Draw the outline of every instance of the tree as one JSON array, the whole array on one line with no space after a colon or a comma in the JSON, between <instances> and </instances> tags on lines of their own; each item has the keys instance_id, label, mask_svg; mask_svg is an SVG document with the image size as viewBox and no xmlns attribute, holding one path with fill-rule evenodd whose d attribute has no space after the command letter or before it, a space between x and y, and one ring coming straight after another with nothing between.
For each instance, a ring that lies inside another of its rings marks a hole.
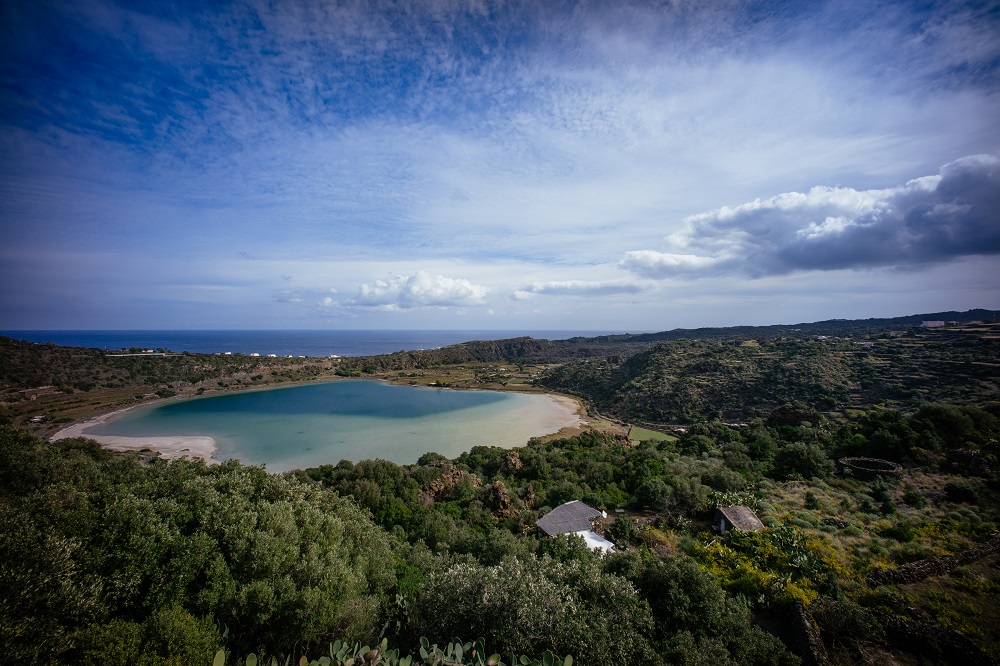
<instances>
[{"instance_id":1,"label":"tree","mask_svg":"<svg viewBox=\"0 0 1000 666\"><path fill-rule=\"evenodd\" d=\"M559 654L571 654L576 662L585 664L632 663L650 658L651 654L646 635L652 628L649 606L638 597L632 585L620 577L604 573L594 558L561 562L545 557L539 559L507 558L499 566L487 567L476 564L460 564L429 580L416 605L415 613L420 632L435 643L456 635L484 637L491 649L503 654L537 653L546 650Z\"/></svg>"},{"instance_id":2,"label":"tree","mask_svg":"<svg viewBox=\"0 0 1000 666\"><path fill-rule=\"evenodd\" d=\"M748 610L732 599L703 571L691 560L668 556L661 559L642 558L632 551L613 555L606 561L606 571L625 577L634 583L642 596L649 604L655 621L654 644L658 654L668 663L689 664L711 663L716 664L736 663L747 664L794 664L798 661L779 641L751 623Z\"/></svg>"},{"instance_id":3,"label":"tree","mask_svg":"<svg viewBox=\"0 0 1000 666\"><path fill-rule=\"evenodd\" d=\"M673 489L661 478L654 478L647 481L637 488L633 496L633 501L636 506L640 508L647 507L659 512L664 512L671 508L674 504Z\"/></svg>"},{"instance_id":4,"label":"tree","mask_svg":"<svg viewBox=\"0 0 1000 666\"><path fill-rule=\"evenodd\" d=\"M0 485L0 638L4 655L21 654L29 661L47 662L69 653L74 639L115 621L141 625L141 630L121 629L130 636L139 636L141 652L176 653L174 645L203 645L205 622L229 626L231 647L311 645L336 637L367 641L377 636L383 603L395 586L395 563L388 535L352 502L311 482L277 475L233 461L209 467L199 461L158 462L144 467L137 459L110 456L94 443L69 439L50 444L10 428L0 430L0 451L9 485ZM120 654L130 654L132 642L123 641Z\"/></svg>"},{"instance_id":5,"label":"tree","mask_svg":"<svg viewBox=\"0 0 1000 666\"><path fill-rule=\"evenodd\" d=\"M625 546L638 535L635 525L629 517L620 514L615 520L607 529L607 534L614 543L618 546Z\"/></svg>"},{"instance_id":6,"label":"tree","mask_svg":"<svg viewBox=\"0 0 1000 666\"><path fill-rule=\"evenodd\" d=\"M774 475L780 479L803 478L807 479L815 477L824 478L832 474L835 466L821 447L815 442L806 443L801 441L797 442L786 443L780 446L774 458Z\"/></svg>"}]
</instances>

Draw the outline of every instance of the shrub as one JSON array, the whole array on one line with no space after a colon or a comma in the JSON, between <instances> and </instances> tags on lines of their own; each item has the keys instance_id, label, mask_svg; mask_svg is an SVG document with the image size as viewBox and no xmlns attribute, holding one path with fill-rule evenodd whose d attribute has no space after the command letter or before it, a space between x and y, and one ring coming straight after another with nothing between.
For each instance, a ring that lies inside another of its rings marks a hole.
<instances>
[{"instance_id":1,"label":"shrub","mask_svg":"<svg viewBox=\"0 0 1000 666\"><path fill-rule=\"evenodd\" d=\"M616 545L624 546L637 537L638 533L633 522L629 517L623 515L617 517L614 521L608 528L607 535Z\"/></svg>"},{"instance_id":2,"label":"shrub","mask_svg":"<svg viewBox=\"0 0 1000 666\"><path fill-rule=\"evenodd\" d=\"M664 511L671 507L675 501L673 495L673 490L662 478L654 478L646 482L637 489L633 496L633 503L638 507L648 507L658 511Z\"/></svg>"},{"instance_id":3,"label":"shrub","mask_svg":"<svg viewBox=\"0 0 1000 666\"><path fill-rule=\"evenodd\" d=\"M924 508L928 500L911 486L907 486L907 487L903 494L902 499L903 502L915 508L920 509Z\"/></svg>"},{"instance_id":4,"label":"shrub","mask_svg":"<svg viewBox=\"0 0 1000 666\"><path fill-rule=\"evenodd\" d=\"M879 535L884 537L891 538L901 543L906 543L912 541L916 535L917 531L914 526L908 522L902 521L888 526L878 531Z\"/></svg>"},{"instance_id":5,"label":"shrub","mask_svg":"<svg viewBox=\"0 0 1000 666\"><path fill-rule=\"evenodd\" d=\"M824 478L833 473L835 465L827 456L823 449L817 443L793 442L781 446L776 453L774 461L774 471L777 478L783 479L819 477Z\"/></svg>"},{"instance_id":6,"label":"shrub","mask_svg":"<svg viewBox=\"0 0 1000 666\"><path fill-rule=\"evenodd\" d=\"M973 485L965 481L954 481L946 484L944 489L945 493L949 500L956 502L967 503L976 503L979 499L979 492Z\"/></svg>"},{"instance_id":7,"label":"shrub","mask_svg":"<svg viewBox=\"0 0 1000 666\"><path fill-rule=\"evenodd\" d=\"M917 561L934 557L935 552L915 542L912 541L891 549L890 556L897 565L902 565Z\"/></svg>"},{"instance_id":8,"label":"shrub","mask_svg":"<svg viewBox=\"0 0 1000 666\"><path fill-rule=\"evenodd\" d=\"M560 563L548 558L524 560L509 557L496 567L484 567L478 564L461 564L429 579L417 601L414 614L419 630L433 641L445 641L454 634L484 637L491 648L502 654L539 652L545 650L572 655L581 663L630 663L651 658L651 649L644 635L652 630L652 619L648 605L638 597L632 584L620 577L602 573L596 560Z\"/></svg>"}]
</instances>

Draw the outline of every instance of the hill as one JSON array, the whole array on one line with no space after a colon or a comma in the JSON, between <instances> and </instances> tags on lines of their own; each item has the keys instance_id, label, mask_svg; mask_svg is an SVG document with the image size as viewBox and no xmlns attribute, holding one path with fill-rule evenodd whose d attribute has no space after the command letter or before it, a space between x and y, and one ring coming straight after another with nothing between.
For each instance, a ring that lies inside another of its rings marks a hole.
<instances>
[{"instance_id":1,"label":"hill","mask_svg":"<svg viewBox=\"0 0 1000 666\"><path fill-rule=\"evenodd\" d=\"M588 359L566 363L547 372L539 380L544 386L584 397L602 412L632 421L667 423L689 423L707 419L742 420L764 416L783 403L802 402L827 412L883 404L906 409L933 400L975 404L1000 399L1000 325L984 324L925 330L900 336L842 338L711 341L676 340L660 343L624 359Z\"/></svg>"}]
</instances>

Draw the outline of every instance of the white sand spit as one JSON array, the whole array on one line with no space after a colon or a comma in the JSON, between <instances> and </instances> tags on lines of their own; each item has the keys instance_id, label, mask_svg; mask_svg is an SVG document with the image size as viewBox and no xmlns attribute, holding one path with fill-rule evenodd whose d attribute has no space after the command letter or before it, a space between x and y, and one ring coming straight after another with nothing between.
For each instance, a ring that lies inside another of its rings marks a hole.
<instances>
[{"instance_id":1,"label":"white sand spit","mask_svg":"<svg viewBox=\"0 0 1000 666\"><path fill-rule=\"evenodd\" d=\"M170 435L146 437L133 437L91 434L87 432L92 427L103 424L129 410L124 409L98 416L83 423L75 424L54 434L49 441L55 441L66 438L83 437L97 441L109 450L120 451L138 451L149 449L165 459L170 460L185 457L200 458L208 462L214 462L213 457L217 447L214 438L205 436Z\"/></svg>"}]
</instances>

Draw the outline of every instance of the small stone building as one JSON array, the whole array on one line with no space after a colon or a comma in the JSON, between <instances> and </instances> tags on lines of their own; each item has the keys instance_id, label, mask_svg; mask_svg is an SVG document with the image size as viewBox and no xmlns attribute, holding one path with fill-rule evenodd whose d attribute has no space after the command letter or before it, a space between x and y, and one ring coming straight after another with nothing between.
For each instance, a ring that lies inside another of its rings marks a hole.
<instances>
[{"instance_id":1,"label":"small stone building","mask_svg":"<svg viewBox=\"0 0 1000 666\"><path fill-rule=\"evenodd\" d=\"M764 528L763 524L752 510L746 506L736 505L738 506L721 507L717 509L713 523L713 528L722 534L732 529L737 529L743 531L757 531Z\"/></svg>"}]
</instances>

